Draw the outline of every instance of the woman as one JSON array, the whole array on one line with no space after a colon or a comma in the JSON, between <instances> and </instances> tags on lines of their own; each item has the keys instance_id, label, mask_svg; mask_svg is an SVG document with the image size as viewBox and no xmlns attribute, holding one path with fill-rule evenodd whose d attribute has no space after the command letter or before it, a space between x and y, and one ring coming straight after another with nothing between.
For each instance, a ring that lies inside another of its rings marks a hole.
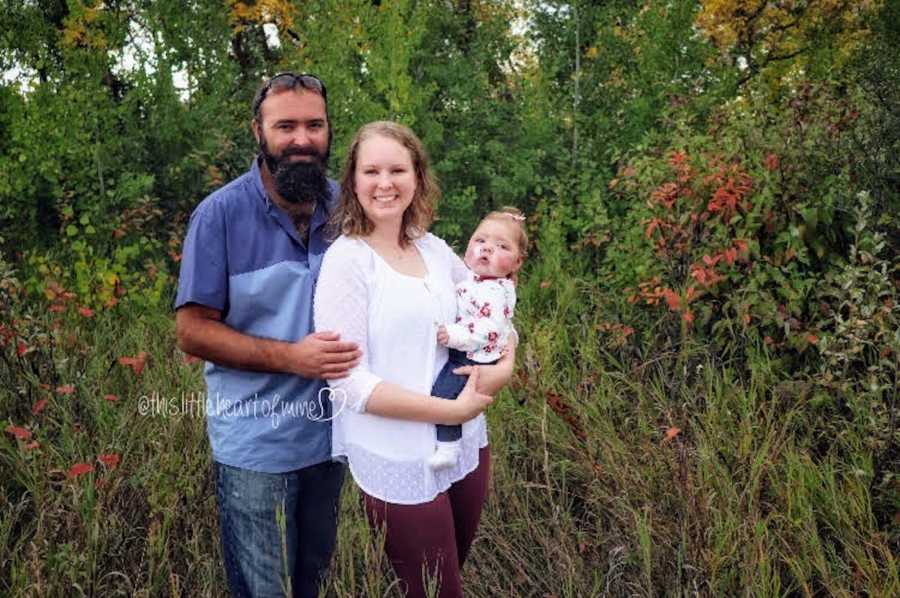
<instances>
[{"instance_id":1,"label":"woman","mask_svg":"<svg viewBox=\"0 0 900 598\"><path fill-rule=\"evenodd\" d=\"M488 485L490 457L483 411L512 374L513 353L496 365L473 369L465 389L454 402L430 396L431 386L447 359L447 349L436 342L437 326L456 317L455 283L468 274L464 264L443 241L427 232L439 192L420 141L407 127L389 122L373 122L361 128L351 144L334 221L342 233L325 254L317 286L314 315L317 329L339 331L342 340L356 342L363 350L362 361L347 378L329 381L336 397L335 410L342 409L333 422L333 455L348 460L350 472L362 491L370 526L385 528L385 550L410 597L424 596L423 573L439 577L442 597L461 596L460 571L474 537ZM434 471L427 462L435 449L435 424L463 424L460 457L455 466Z\"/></svg>"}]
</instances>

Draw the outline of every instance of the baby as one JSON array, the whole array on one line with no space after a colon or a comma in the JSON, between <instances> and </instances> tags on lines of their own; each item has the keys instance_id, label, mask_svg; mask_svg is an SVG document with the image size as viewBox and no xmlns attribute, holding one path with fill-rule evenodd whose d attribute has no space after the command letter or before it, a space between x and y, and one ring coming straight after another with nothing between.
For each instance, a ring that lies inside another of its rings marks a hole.
<instances>
[{"instance_id":1,"label":"baby","mask_svg":"<svg viewBox=\"0 0 900 598\"><path fill-rule=\"evenodd\" d=\"M441 371L430 394L451 400L457 397L465 385L467 377L453 374L453 370L461 366L492 364L499 360L508 343L510 334L514 334L512 319L516 301L514 275L520 269L527 251L528 240L524 225L525 218L518 209L508 207L490 213L482 220L470 240L463 260L472 276L456 285L457 311L456 323L438 326L437 341L451 350L448 362ZM433 470L454 466L460 452L461 425L437 425L437 450L428 460Z\"/></svg>"}]
</instances>

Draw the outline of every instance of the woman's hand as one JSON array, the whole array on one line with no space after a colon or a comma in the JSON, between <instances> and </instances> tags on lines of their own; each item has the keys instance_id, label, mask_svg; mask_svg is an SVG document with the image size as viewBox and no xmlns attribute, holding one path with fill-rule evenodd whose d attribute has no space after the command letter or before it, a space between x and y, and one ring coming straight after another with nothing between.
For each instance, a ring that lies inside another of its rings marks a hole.
<instances>
[{"instance_id":1,"label":"woman's hand","mask_svg":"<svg viewBox=\"0 0 900 598\"><path fill-rule=\"evenodd\" d=\"M512 377L515 361L516 348L515 344L511 342L507 350L502 355L501 359L495 365L482 365L477 367L480 371L478 383L478 391L489 395L493 395L500 391L510 380ZM469 375L471 380L471 372L476 368L473 366L463 366L452 371L459 375Z\"/></svg>"},{"instance_id":2,"label":"woman's hand","mask_svg":"<svg viewBox=\"0 0 900 598\"><path fill-rule=\"evenodd\" d=\"M448 406L453 406L459 420L457 423L461 424L474 418L481 413L490 405L493 400L492 396L478 392L479 370L479 366L472 366L466 385L455 400L448 403Z\"/></svg>"}]
</instances>

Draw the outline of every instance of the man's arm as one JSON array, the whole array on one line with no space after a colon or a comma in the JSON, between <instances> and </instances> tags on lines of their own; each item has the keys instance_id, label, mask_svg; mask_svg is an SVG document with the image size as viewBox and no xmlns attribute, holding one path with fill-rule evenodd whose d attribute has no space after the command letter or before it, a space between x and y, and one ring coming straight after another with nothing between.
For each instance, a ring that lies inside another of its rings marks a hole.
<instances>
[{"instance_id":1,"label":"man's arm","mask_svg":"<svg viewBox=\"0 0 900 598\"><path fill-rule=\"evenodd\" d=\"M188 304L179 308L176 313L176 335L178 347L185 352L211 362L236 369L297 374L307 378L335 379L347 376L350 370L358 364L362 354L355 343L341 342L338 334L331 332L315 332L294 343L254 337L234 330L221 321L221 311L196 304Z\"/></svg>"}]
</instances>

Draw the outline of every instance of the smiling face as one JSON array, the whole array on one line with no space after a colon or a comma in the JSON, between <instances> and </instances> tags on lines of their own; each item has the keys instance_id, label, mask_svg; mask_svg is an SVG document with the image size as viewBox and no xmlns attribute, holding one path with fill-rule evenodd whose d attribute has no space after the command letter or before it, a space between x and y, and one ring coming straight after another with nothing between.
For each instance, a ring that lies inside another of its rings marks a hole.
<instances>
[{"instance_id":1,"label":"smiling face","mask_svg":"<svg viewBox=\"0 0 900 598\"><path fill-rule=\"evenodd\" d=\"M410 151L399 142L391 138L379 135L375 135L364 140L359 144L355 170L353 175L355 195L366 216L376 226L386 224L396 225L402 222L403 214L412 202L416 191L416 175Z\"/></svg>"},{"instance_id":2,"label":"smiling face","mask_svg":"<svg viewBox=\"0 0 900 598\"><path fill-rule=\"evenodd\" d=\"M289 90L278 92L271 92L261 104L259 117L253 121L253 131L269 163L270 169L274 169L279 161L290 162L306 161L317 162L324 168L327 163L330 152L329 130L325 102L322 96L317 93L306 90L295 91Z\"/></svg>"},{"instance_id":3,"label":"smiling face","mask_svg":"<svg viewBox=\"0 0 900 598\"><path fill-rule=\"evenodd\" d=\"M330 151L330 137L324 98L317 93L306 90L271 91L261 104L258 117L252 121L253 129L268 172L280 197L288 202L314 204L328 201L330 193L325 171Z\"/></svg>"},{"instance_id":4,"label":"smiling face","mask_svg":"<svg viewBox=\"0 0 900 598\"><path fill-rule=\"evenodd\" d=\"M516 241L516 231L514 225L500 220L490 218L482 221L470 239L464 259L467 266L477 275L481 277L498 278L508 277L519 269L523 261L523 257Z\"/></svg>"}]
</instances>

